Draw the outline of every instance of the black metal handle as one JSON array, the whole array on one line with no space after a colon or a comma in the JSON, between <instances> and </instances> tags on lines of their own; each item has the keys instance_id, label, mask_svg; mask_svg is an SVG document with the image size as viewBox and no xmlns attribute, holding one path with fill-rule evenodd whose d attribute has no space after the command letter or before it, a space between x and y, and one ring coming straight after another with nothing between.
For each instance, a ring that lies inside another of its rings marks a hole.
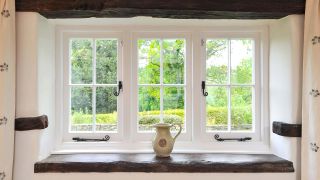
<instances>
[{"instance_id":1,"label":"black metal handle","mask_svg":"<svg viewBox=\"0 0 320 180\"><path fill-rule=\"evenodd\" d=\"M91 139L85 138L75 137L71 139L78 142L83 142L92 141L96 142L97 141L109 141L110 140L110 136L108 135L107 134L104 138L100 139Z\"/></svg>"},{"instance_id":2,"label":"black metal handle","mask_svg":"<svg viewBox=\"0 0 320 180\"><path fill-rule=\"evenodd\" d=\"M205 81L202 81L201 88L202 88L202 92L203 96L206 96L204 97L208 96L208 92L205 91L206 87Z\"/></svg>"},{"instance_id":3,"label":"black metal handle","mask_svg":"<svg viewBox=\"0 0 320 180\"><path fill-rule=\"evenodd\" d=\"M252 140L252 138L251 137L237 138L220 138L218 134L215 134L214 138L216 138L214 139L221 142L222 141L241 141L242 142Z\"/></svg>"},{"instance_id":4,"label":"black metal handle","mask_svg":"<svg viewBox=\"0 0 320 180\"><path fill-rule=\"evenodd\" d=\"M118 87L116 92L114 92L114 94L115 96L119 96L121 91L122 89L123 91L123 86L122 81L119 81L118 83Z\"/></svg>"}]
</instances>

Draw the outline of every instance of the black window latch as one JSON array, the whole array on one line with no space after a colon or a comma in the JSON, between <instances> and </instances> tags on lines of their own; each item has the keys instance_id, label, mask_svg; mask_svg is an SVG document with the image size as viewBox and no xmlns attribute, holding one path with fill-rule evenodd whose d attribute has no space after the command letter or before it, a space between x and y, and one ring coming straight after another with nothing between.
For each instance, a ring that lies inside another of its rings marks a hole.
<instances>
[{"instance_id":1,"label":"black window latch","mask_svg":"<svg viewBox=\"0 0 320 180\"><path fill-rule=\"evenodd\" d=\"M237 138L219 138L221 137L217 134L216 133L214 137L215 139L216 140L221 142L224 141L241 141L239 142L249 141L253 139L251 137Z\"/></svg>"},{"instance_id":2,"label":"black window latch","mask_svg":"<svg viewBox=\"0 0 320 180\"><path fill-rule=\"evenodd\" d=\"M106 142L110 140L110 136L108 135L107 134L104 138L100 139L92 139L84 138L76 137L72 138L73 141L80 142L89 142L87 141L91 142L104 141L106 141Z\"/></svg>"}]
</instances>

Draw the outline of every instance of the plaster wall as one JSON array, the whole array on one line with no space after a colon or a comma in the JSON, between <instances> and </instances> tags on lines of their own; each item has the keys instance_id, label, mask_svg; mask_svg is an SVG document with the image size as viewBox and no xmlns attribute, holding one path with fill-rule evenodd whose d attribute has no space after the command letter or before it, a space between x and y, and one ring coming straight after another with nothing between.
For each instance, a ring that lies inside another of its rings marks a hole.
<instances>
[{"instance_id":1,"label":"plaster wall","mask_svg":"<svg viewBox=\"0 0 320 180\"><path fill-rule=\"evenodd\" d=\"M295 124L301 124L302 116L302 108L301 110L302 98L301 94L302 86L302 70L303 48L303 37L304 17L295 15L296 16L290 16L271 24L270 29L270 71L269 75L270 99L269 101L270 105L270 119L271 123L274 121L278 121ZM296 173L295 179L300 180L301 138L282 137L271 132L271 147L274 154L289 160L293 161Z\"/></svg>"}]
</instances>

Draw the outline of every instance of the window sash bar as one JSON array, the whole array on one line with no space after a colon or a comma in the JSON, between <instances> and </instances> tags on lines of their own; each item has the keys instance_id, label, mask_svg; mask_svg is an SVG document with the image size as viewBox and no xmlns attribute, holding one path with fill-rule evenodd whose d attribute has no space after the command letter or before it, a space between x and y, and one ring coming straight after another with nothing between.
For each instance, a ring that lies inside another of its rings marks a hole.
<instances>
[{"instance_id":1,"label":"window sash bar","mask_svg":"<svg viewBox=\"0 0 320 180\"><path fill-rule=\"evenodd\" d=\"M228 132L231 132L231 86L227 86L228 98L227 96L228 100ZM232 40L228 39L228 84L231 84L231 41Z\"/></svg>"},{"instance_id":2,"label":"window sash bar","mask_svg":"<svg viewBox=\"0 0 320 180\"><path fill-rule=\"evenodd\" d=\"M163 83L163 39L160 39L160 86L161 84L160 89L160 122L163 123L163 96L164 94L163 89L163 85L162 87Z\"/></svg>"},{"instance_id":3,"label":"window sash bar","mask_svg":"<svg viewBox=\"0 0 320 180\"><path fill-rule=\"evenodd\" d=\"M93 90L92 94L93 98L92 103L93 103L92 107L93 119L93 133L97 132L96 131L96 87L94 86L93 85L92 92ZM96 84L96 39L93 39L93 72L92 70L93 74L93 84Z\"/></svg>"}]
</instances>

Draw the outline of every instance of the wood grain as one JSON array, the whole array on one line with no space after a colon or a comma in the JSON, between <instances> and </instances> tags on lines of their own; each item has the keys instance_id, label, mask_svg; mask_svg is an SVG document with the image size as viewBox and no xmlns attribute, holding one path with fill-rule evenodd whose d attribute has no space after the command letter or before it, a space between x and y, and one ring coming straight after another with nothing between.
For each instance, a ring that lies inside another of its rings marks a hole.
<instances>
[{"instance_id":1,"label":"wood grain","mask_svg":"<svg viewBox=\"0 0 320 180\"><path fill-rule=\"evenodd\" d=\"M303 14L305 10L305 0L227 0L183 0L141 0L137 1L129 0L74 0L70 1L60 0L16 0L16 7L17 11L38 12L48 18L78 18L101 17L125 17L146 16L166 18L203 19L259 19L280 18L292 14Z\"/></svg>"},{"instance_id":2,"label":"wood grain","mask_svg":"<svg viewBox=\"0 0 320 180\"><path fill-rule=\"evenodd\" d=\"M269 172L294 172L293 164L291 162L271 154L189 154L173 154L168 158L159 158L152 154L70 154L66 155L52 155L46 159L35 164L34 169L34 173L60 173L83 172L147 172L164 173L169 172L200 173L223 172L252 172L256 173Z\"/></svg>"},{"instance_id":3,"label":"wood grain","mask_svg":"<svg viewBox=\"0 0 320 180\"><path fill-rule=\"evenodd\" d=\"M18 131L23 131L39 129L44 129L48 127L48 117L45 115L41 115L43 116L34 117L30 117L16 118L15 121L15 130Z\"/></svg>"},{"instance_id":4,"label":"wood grain","mask_svg":"<svg viewBox=\"0 0 320 180\"><path fill-rule=\"evenodd\" d=\"M272 127L273 133L277 134L281 136L292 137L301 137L302 133L302 125L300 124L291 124L280 122L275 121L274 123L273 121L273 125Z\"/></svg>"}]
</instances>

